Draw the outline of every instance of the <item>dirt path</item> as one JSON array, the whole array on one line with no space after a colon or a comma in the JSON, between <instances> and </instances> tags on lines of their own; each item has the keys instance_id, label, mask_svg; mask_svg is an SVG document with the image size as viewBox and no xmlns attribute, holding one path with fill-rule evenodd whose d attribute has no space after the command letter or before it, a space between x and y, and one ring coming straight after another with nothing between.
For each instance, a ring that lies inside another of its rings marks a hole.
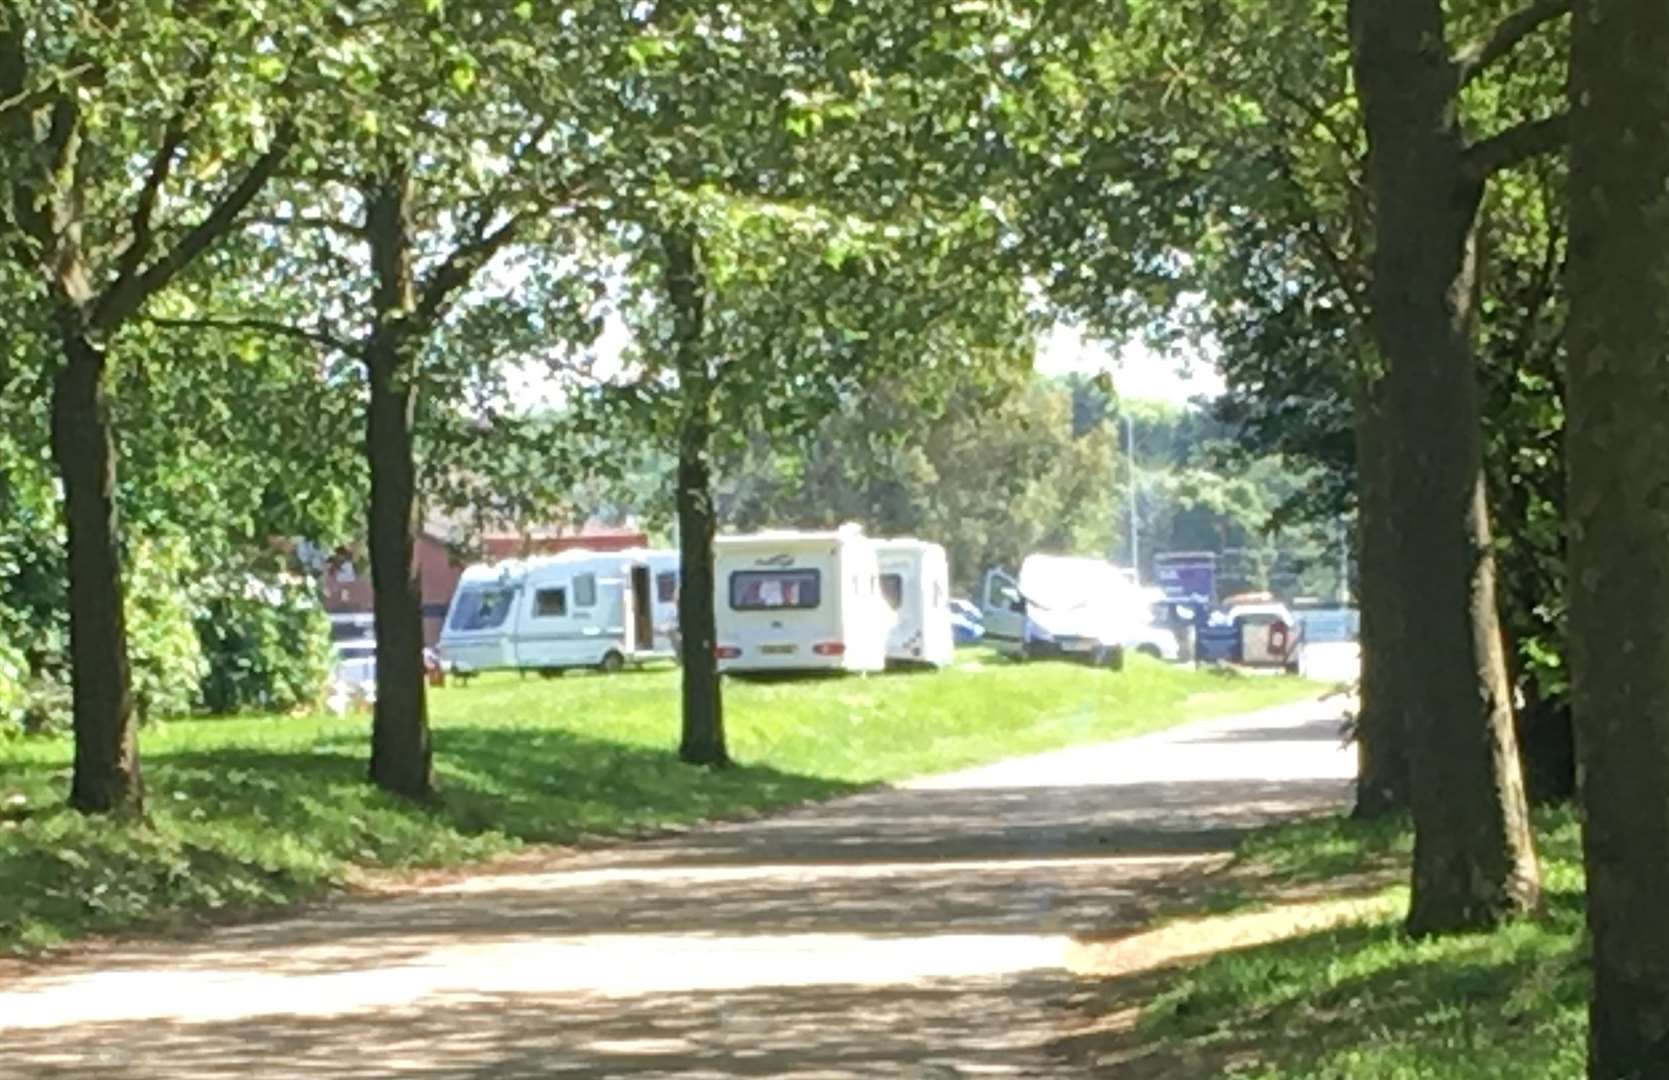
<instances>
[{"instance_id":1,"label":"dirt path","mask_svg":"<svg viewBox=\"0 0 1669 1080\"><path fill-rule=\"evenodd\" d=\"M1046 1049L1064 1033L1075 978L1067 968L1073 937L1138 926L1199 885L1199 873L1221 865L1237 830L1341 803L1355 760L1339 743L1336 709L1313 703L1116 743L1016 760L754 822L579 857L540 873L487 876L384 899L340 904L296 920L211 932L196 942L144 944L93 954L0 988L0 1075L14 1080L349 1076L362 1080L552 1077L949 1077L1071 1075L1074 1067Z\"/></svg>"}]
</instances>

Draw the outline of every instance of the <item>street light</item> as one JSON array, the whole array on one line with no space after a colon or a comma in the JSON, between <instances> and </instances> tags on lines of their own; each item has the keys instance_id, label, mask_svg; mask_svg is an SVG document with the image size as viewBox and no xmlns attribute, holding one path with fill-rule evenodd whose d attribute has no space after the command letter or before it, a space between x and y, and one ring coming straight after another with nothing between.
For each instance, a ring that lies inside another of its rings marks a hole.
<instances>
[{"instance_id":1,"label":"street light","mask_svg":"<svg viewBox=\"0 0 1669 1080\"><path fill-rule=\"evenodd\" d=\"M1126 410L1123 415L1126 432L1126 456L1128 475L1129 550L1131 567L1137 583L1140 584L1136 461L1134 453L1133 424L1130 415Z\"/></svg>"}]
</instances>

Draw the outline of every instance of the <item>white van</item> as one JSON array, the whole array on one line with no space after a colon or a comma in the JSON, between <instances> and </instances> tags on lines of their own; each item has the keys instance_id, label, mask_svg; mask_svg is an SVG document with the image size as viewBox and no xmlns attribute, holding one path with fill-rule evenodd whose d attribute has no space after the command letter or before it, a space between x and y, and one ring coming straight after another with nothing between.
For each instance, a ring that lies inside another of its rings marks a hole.
<instances>
[{"instance_id":1,"label":"white van","mask_svg":"<svg viewBox=\"0 0 1669 1080\"><path fill-rule=\"evenodd\" d=\"M987 573L982 605L985 616L985 641L1002 653L1017 658L1060 657L1119 667L1131 642L1140 640L1149 613L1141 592L1117 567L1096 558L1034 554L1024 559L1017 579L997 569Z\"/></svg>"},{"instance_id":2,"label":"white van","mask_svg":"<svg viewBox=\"0 0 1669 1080\"><path fill-rule=\"evenodd\" d=\"M834 532L771 531L754 535L717 537L715 549L716 649L719 671L737 672L837 670L867 672L885 668L887 637L894 619L881 597L875 543L851 525Z\"/></svg>"},{"instance_id":3,"label":"white van","mask_svg":"<svg viewBox=\"0 0 1669 1080\"><path fill-rule=\"evenodd\" d=\"M888 637L887 658L889 662L944 667L953 661L954 644L949 603L948 557L941 545L917 539L901 538L876 540L881 596L894 614L894 622Z\"/></svg>"},{"instance_id":4,"label":"white van","mask_svg":"<svg viewBox=\"0 0 1669 1080\"><path fill-rule=\"evenodd\" d=\"M642 553L575 551L552 556L469 567L460 578L437 646L443 661L455 671L470 673L496 669L535 670L552 673L579 667L615 672L626 664L671 655L668 636L655 634L654 570Z\"/></svg>"}]
</instances>

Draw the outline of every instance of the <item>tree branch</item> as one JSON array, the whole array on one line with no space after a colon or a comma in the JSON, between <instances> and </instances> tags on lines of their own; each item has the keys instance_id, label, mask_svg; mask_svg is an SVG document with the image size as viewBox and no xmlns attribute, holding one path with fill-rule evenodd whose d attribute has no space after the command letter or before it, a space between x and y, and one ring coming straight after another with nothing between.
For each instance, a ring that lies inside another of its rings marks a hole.
<instances>
[{"instance_id":1,"label":"tree branch","mask_svg":"<svg viewBox=\"0 0 1669 1080\"><path fill-rule=\"evenodd\" d=\"M176 275L206 250L238 225L240 217L274 174L294 143L295 130L287 124L279 129L268 149L256 159L239 183L224 195L204 219L188 231L177 243L146 270L114 283L99 299L91 321L96 329L106 331L116 328L135 313L149 297L168 285Z\"/></svg>"},{"instance_id":2,"label":"tree branch","mask_svg":"<svg viewBox=\"0 0 1669 1080\"><path fill-rule=\"evenodd\" d=\"M8 97L0 101L0 119L6 118L11 112L27 113L51 103L65 91L60 87L31 90L17 89ZM93 64L84 62L67 69L59 75L59 81L67 84L94 70Z\"/></svg>"},{"instance_id":3,"label":"tree branch","mask_svg":"<svg viewBox=\"0 0 1669 1080\"><path fill-rule=\"evenodd\" d=\"M421 292L412 317L413 325L427 328L441 313L448 302L457 291L467 285L484 266L514 239L533 214L525 211L514 215L496 229L478 234L475 239L456 248L432 274Z\"/></svg>"},{"instance_id":4,"label":"tree branch","mask_svg":"<svg viewBox=\"0 0 1669 1080\"><path fill-rule=\"evenodd\" d=\"M153 317L145 321L160 328L226 331L248 331L305 342L348 355L357 355L360 346L356 343L319 330L314 330L277 320L249 317L220 319L206 318L169 318Z\"/></svg>"},{"instance_id":5,"label":"tree branch","mask_svg":"<svg viewBox=\"0 0 1669 1080\"><path fill-rule=\"evenodd\" d=\"M283 229L332 232L355 241L361 241L365 238L367 230L362 226L338 218L303 215L263 215L248 219L249 223Z\"/></svg>"},{"instance_id":6,"label":"tree branch","mask_svg":"<svg viewBox=\"0 0 1669 1080\"><path fill-rule=\"evenodd\" d=\"M1570 13L1573 0L1534 0L1525 7L1505 17L1487 37L1462 50L1455 59L1459 85L1464 86L1476 79L1495 63L1510 53L1525 39L1543 27Z\"/></svg>"},{"instance_id":7,"label":"tree branch","mask_svg":"<svg viewBox=\"0 0 1669 1080\"><path fill-rule=\"evenodd\" d=\"M1484 181L1495 174L1518 166L1533 158L1558 151L1568 144L1569 136L1569 113L1563 111L1553 116L1521 123L1467 147L1464 156L1464 167L1475 180Z\"/></svg>"},{"instance_id":8,"label":"tree branch","mask_svg":"<svg viewBox=\"0 0 1669 1080\"><path fill-rule=\"evenodd\" d=\"M187 118L201 96L201 83L194 83L185 93L167 124L161 141L151 160L131 218L127 240L118 253L113 289L123 288L139 271L145 260L150 257L154 243L153 218L161 190L171 175L174 163L185 140ZM206 69L206 62L198 65Z\"/></svg>"}]
</instances>

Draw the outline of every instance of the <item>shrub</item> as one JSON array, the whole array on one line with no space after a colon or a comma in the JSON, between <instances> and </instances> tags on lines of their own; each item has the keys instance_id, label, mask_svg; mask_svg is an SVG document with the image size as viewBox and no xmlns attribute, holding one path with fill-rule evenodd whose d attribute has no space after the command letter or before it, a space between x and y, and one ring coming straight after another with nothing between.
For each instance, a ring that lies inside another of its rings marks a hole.
<instances>
[{"instance_id":1,"label":"shrub","mask_svg":"<svg viewBox=\"0 0 1669 1080\"><path fill-rule=\"evenodd\" d=\"M201 701L213 714L251 711L284 712L313 705L321 698L333 661L329 624L313 581L291 574L258 576L251 574L228 583L199 608L195 627L207 665L201 683Z\"/></svg>"},{"instance_id":2,"label":"shrub","mask_svg":"<svg viewBox=\"0 0 1669 1080\"><path fill-rule=\"evenodd\" d=\"M26 684L28 676L27 661L21 650L4 639L0 639L0 739L21 732L24 727L26 696Z\"/></svg>"},{"instance_id":3,"label":"shrub","mask_svg":"<svg viewBox=\"0 0 1669 1080\"><path fill-rule=\"evenodd\" d=\"M184 538L150 539L136 544L128 569L128 642L136 710L142 722L188 715L197 709L205 661L194 623L190 581L196 569Z\"/></svg>"}]
</instances>

